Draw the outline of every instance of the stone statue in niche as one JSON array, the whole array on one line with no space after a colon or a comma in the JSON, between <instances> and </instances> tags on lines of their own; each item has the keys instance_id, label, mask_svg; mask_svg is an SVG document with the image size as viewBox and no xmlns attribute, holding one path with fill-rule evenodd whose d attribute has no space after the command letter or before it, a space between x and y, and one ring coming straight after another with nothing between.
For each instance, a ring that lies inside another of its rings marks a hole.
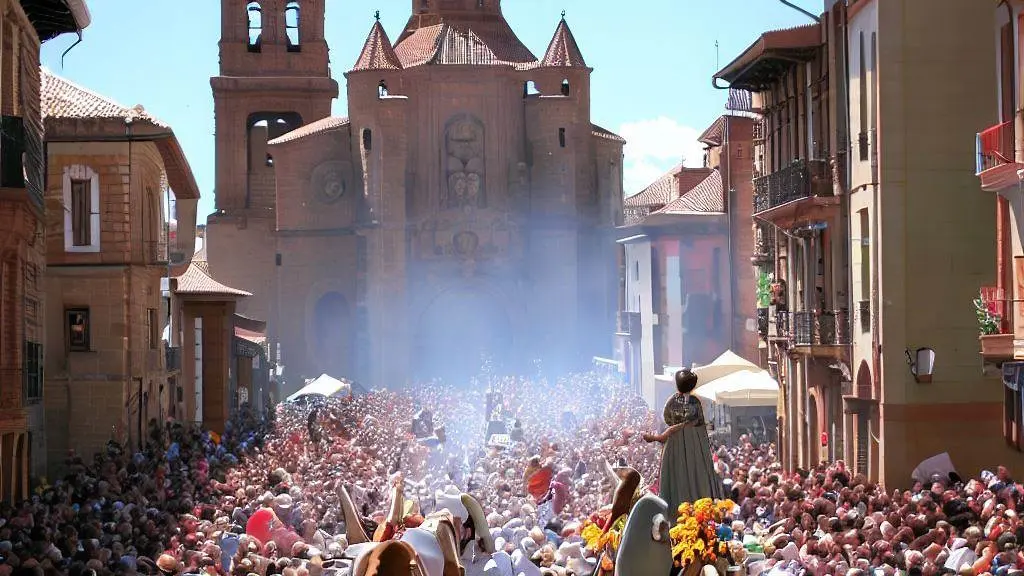
<instances>
[{"instance_id":1,"label":"stone statue in niche","mask_svg":"<svg viewBox=\"0 0 1024 576\"><path fill-rule=\"evenodd\" d=\"M445 136L445 169L446 178L441 200L442 209L477 208L485 206L484 128L477 119L467 115L454 117L448 124Z\"/></svg>"}]
</instances>

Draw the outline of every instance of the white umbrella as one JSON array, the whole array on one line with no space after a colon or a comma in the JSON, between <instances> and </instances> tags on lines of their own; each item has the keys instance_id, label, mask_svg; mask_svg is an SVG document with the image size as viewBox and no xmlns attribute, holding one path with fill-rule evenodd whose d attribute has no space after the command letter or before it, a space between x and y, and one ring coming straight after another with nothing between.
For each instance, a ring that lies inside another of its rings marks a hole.
<instances>
[{"instance_id":1,"label":"white umbrella","mask_svg":"<svg viewBox=\"0 0 1024 576\"><path fill-rule=\"evenodd\" d=\"M936 475L945 480L949 479L951 473L955 472L955 468L949 454L944 452L922 461L912 473L912 479L924 483L930 482L932 477Z\"/></svg>"},{"instance_id":2,"label":"white umbrella","mask_svg":"<svg viewBox=\"0 0 1024 576\"><path fill-rule=\"evenodd\" d=\"M709 384L716 380L737 372L758 372L762 370L760 367L734 353L729 349L717 358L710 364L703 366L694 366L693 371L698 377L697 387L701 387Z\"/></svg>"},{"instance_id":3,"label":"white umbrella","mask_svg":"<svg viewBox=\"0 0 1024 576\"><path fill-rule=\"evenodd\" d=\"M743 370L735 372L696 389L694 393L716 403L732 407L745 406L749 407L760 406L774 406L778 403L779 385L766 371L762 370L755 372Z\"/></svg>"}]
</instances>

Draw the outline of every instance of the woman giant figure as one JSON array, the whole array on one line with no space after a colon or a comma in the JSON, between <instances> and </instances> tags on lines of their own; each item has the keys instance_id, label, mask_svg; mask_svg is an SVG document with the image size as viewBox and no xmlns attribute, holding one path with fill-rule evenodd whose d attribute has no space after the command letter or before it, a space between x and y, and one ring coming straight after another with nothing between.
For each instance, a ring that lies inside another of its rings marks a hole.
<instances>
[{"instance_id":1,"label":"woman giant figure","mask_svg":"<svg viewBox=\"0 0 1024 576\"><path fill-rule=\"evenodd\" d=\"M661 435L644 434L643 439L648 442L657 441L665 444L660 467L660 496L668 505L668 509L673 515L682 502L693 502L702 498L722 499L726 497L723 481L714 470L709 437L701 402L692 392L697 387L698 377L688 368L675 373L677 392L665 403L663 417L669 428Z\"/></svg>"}]
</instances>

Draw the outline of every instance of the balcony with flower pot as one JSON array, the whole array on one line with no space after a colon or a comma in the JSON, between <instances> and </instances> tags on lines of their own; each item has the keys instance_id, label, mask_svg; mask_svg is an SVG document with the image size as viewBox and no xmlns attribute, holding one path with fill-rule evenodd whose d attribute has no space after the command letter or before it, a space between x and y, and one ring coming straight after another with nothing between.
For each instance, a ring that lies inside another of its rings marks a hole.
<instances>
[{"instance_id":1,"label":"balcony with flower pot","mask_svg":"<svg viewBox=\"0 0 1024 576\"><path fill-rule=\"evenodd\" d=\"M1002 289L994 287L982 287L973 302L978 323L981 354L985 361L998 363L1014 359L1014 334L1007 314L1008 308L1014 304L1006 299Z\"/></svg>"}]
</instances>

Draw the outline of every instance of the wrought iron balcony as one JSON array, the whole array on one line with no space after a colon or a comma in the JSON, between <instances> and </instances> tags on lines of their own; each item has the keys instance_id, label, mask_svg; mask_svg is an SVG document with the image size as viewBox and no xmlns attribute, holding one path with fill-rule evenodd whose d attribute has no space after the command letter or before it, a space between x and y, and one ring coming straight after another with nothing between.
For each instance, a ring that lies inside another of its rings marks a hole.
<instances>
[{"instance_id":1,"label":"wrought iron balcony","mask_svg":"<svg viewBox=\"0 0 1024 576\"><path fill-rule=\"evenodd\" d=\"M831 173L827 160L805 160L801 159L794 162L787 167L762 177L754 179L754 213L758 214L794 201L819 196L831 196Z\"/></svg>"},{"instance_id":2,"label":"wrought iron balcony","mask_svg":"<svg viewBox=\"0 0 1024 576\"><path fill-rule=\"evenodd\" d=\"M755 142L761 142L765 140L766 124L764 120L754 122L753 127L753 132L752 137Z\"/></svg>"},{"instance_id":3,"label":"wrought iron balcony","mask_svg":"<svg viewBox=\"0 0 1024 576\"><path fill-rule=\"evenodd\" d=\"M775 337L782 339L787 339L791 338L790 321L790 313L786 311L777 311L775 319Z\"/></svg>"},{"instance_id":4,"label":"wrought iron balcony","mask_svg":"<svg viewBox=\"0 0 1024 576\"><path fill-rule=\"evenodd\" d=\"M757 328L758 334L762 337L767 337L769 334L769 308L757 308Z\"/></svg>"},{"instance_id":5,"label":"wrought iron balcony","mask_svg":"<svg viewBox=\"0 0 1024 576\"><path fill-rule=\"evenodd\" d=\"M849 311L844 309L836 311L816 311L780 312L777 320L777 328L779 335L784 336L779 325L785 322L786 334L795 346L830 346L845 345L851 343L850 332Z\"/></svg>"},{"instance_id":6,"label":"wrought iron balcony","mask_svg":"<svg viewBox=\"0 0 1024 576\"><path fill-rule=\"evenodd\" d=\"M1014 121L1008 121L989 128L976 135L976 144L977 156L976 173L978 174L1001 165L1013 163L1015 156L1015 138Z\"/></svg>"}]
</instances>

